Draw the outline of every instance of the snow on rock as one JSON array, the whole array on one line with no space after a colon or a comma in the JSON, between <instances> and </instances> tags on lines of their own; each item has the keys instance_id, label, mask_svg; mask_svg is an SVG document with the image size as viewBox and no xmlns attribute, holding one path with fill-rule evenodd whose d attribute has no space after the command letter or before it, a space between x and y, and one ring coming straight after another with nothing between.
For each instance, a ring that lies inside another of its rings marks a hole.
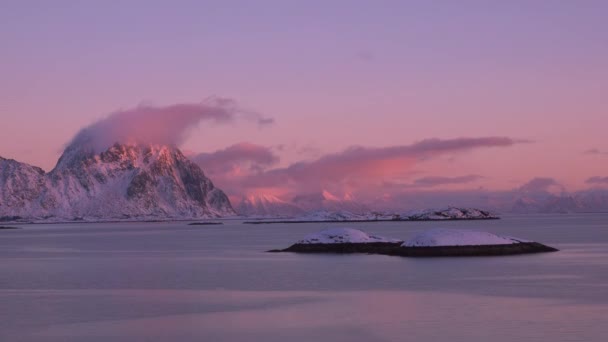
<instances>
[{"instance_id":1,"label":"snow on rock","mask_svg":"<svg viewBox=\"0 0 608 342\"><path fill-rule=\"evenodd\" d=\"M402 215L402 219L407 220L438 220L481 219L494 219L498 217L487 211L473 208L463 208L449 207L445 209L428 209L409 213Z\"/></svg>"},{"instance_id":2,"label":"snow on rock","mask_svg":"<svg viewBox=\"0 0 608 342\"><path fill-rule=\"evenodd\" d=\"M470 246L493 245L507 245L528 242L526 240L492 234L487 232L455 229L433 229L419 233L402 244L403 247L422 247L445 246Z\"/></svg>"},{"instance_id":3,"label":"snow on rock","mask_svg":"<svg viewBox=\"0 0 608 342\"><path fill-rule=\"evenodd\" d=\"M360 230L351 228L335 227L337 228L327 228L319 232L307 235L305 238L297 242L297 244L329 244L352 243L379 243L377 242L392 243L401 242L401 240L372 235Z\"/></svg>"}]
</instances>

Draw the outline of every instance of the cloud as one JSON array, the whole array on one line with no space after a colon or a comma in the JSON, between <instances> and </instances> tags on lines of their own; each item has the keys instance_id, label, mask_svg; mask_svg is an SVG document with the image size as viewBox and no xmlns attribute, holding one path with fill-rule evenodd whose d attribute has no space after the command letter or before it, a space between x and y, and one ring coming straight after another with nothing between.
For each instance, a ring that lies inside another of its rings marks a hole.
<instances>
[{"instance_id":1,"label":"cloud","mask_svg":"<svg viewBox=\"0 0 608 342\"><path fill-rule=\"evenodd\" d=\"M259 170L275 164L279 162L279 158L270 148L246 142L242 142L233 145L221 150L216 151L212 153L202 153L189 158L200 165L207 173L212 174L234 172L244 167L251 171L255 170Z\"/></svg>"},{"instance_id":2,"label":"cloud","mask_svg":"<svg viewBox=\"0 0 608 342\"><path fill-rule=\"evenodd\" d=\"M413 165L422 161L438 156L451 153L461 153L481 148L506 147L527 142L506 137L484 137L480 138L428 139L409 145L393 146L378 148L354 146L337 153L328 154L311 161L300 161L285 167L270 169L261 168L254 172L241 172L231 179L224 177L223 182L232 187L240 187L244 193L246 189L259 188L282 188L287 192L296 193L304 191L313 192L325 189L339 193L347 192L351 189L361 190L365 188L375 189L384 182L388 180L401 179L410 173ZM472 181L471 174L465 178L444 181L459 182Z\"/></svg>"},{"instance_id":3,"label":"cloud","mask_svg":"<svg viewBox=\"0 0 608 342\"><path fill-rule=\"evenodd\" d=\"M274 118L269 118L259 117L257 120L258 124L261 126L265 126L274 124L275 122Z\"/></svg>"},{"instance_id":4,"label":"cloud","mask_svg":"<svg viewBox=\"0 0 608 342\"><path fill-rule=\"evenodd\" d=\"M341 180L350 176L376 176L400 171L410 166L420 159L429 158L443 154L457 152L464 152L479 148L496 147L506 147L522 142L506 137L487 137L483 138L462 138L442 140L438 139L428 139L410 145L394 146L381 148L351 147L341 152L327 155L313 161L304 161L293 164L286 168L271 170L270 174L277 179L288 178L295 181L305 181L318 179L330 181Z\"/></svg>"},{"instance_id":5,"label":"cloud","mask_svg":"<svg viewBox=\"0 0 608 342\"><path fill-rule=\"evenodd\" d=\"M246 142L241 142L211 153L201 153L197 155L189 156L191 160L198 164L210 179L230 196L232 200L237 200L250 191L243 185L243 181L255 174L261 174L270 167L276 165L280 160L272 148Z\"/></svg>"},{"instance_id":6,"label":"cloud","mask_svg":"<svg viewBox=\"0 0 608 342\"><path fill-rule=\"evenodd\" d=\"M588 178L585 182L588 184L608 184L608 177L605 177L596 176Z\"/></svg>"},{"instance_id":7,"label":"cloud","mask_svg":"<svg viewBox=\"0 0 608 342\"><path fill-rule=\"evenodd\" d=\"M608 152L604 152L599 150L600 149L595 148L591 148L583 152L584 154L591 155L608 155Z\"/></svg>"},{"instance_id":8,"label":"cloud","mask_svg":"<svg viewBox=\"0 0 608 342\"><path fill-rule=\"evenodd\" d=\"M247 120L257 120L258 124L268 125L272 123L273 119L264 119L259 114L245 111L239 107L235 101L231 99L214 97L199 103L193 103L176 104L163 107L157 107L146 105L141 105L132 109L118 111L80 130L67 146L86 146L100 152L117 142L122 143L129 142L170 145L179 145L183 143L191 129L203 121L208 121L214 123L223 123L232 122L239 118Z\"/></svg>"},{"instance_id":9,"label":"cloud","mask_svg":"<svg viewBox=\"0 0 608 342\"><path fill-rule=\"evenodd\" d=\"M368 50L359 50L355 55L357 58L358 59L364 62L373 62L375 59L375 55L372 51Z\"/></svg>"},{"instance_id":10,"label":"cloud","mask_svg":"<svg viewBox=\"0 0 608 342\"><path fill-rule=\"evenodd\" d=\"M461 184L470 183L484 178L483 176L477 175L464 175L466 176L450 177L443 177L439 176L427 177L420 178L415 180L407 186L414 187L433 187L441 185L446 185Z\"/></svg>"},{"instance_id":11,"label":"cloud","mask_svg":"<svg viewBox=\"0 0 608 342\"><path fill-rule=\"evenodd\" d=\"M546 177L537 177L532 179L520 187L519 190L523 192L535 193L540 192L549 192L550 190L558 188L558 189L563 191L564 188L559 182L552 178Z\"/></svg>"}]
</instances>

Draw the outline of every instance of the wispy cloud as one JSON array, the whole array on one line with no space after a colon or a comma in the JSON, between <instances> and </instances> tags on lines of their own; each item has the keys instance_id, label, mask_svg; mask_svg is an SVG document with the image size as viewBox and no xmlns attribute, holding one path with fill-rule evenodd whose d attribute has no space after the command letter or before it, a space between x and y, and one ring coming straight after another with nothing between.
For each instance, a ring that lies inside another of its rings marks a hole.
<instances>
[{"instance_id":1,"label":"wispy cloud","mask_svg":"<svg viewBox=\"0 0 608 342\"><path fill-rule=\"evenodd\" d=\"M414 180L411 184L407 186L414 187L422 187L420 188L429 187L433 187L437 186L446 185L462 184L471 183L482 179L485 177L478 175L463 175L465 176L449 177L435 176L429 177L425 177Z\"/></svg>"},{"instance_id":2,"label":"wispy cloud","mask_svg":"<svg viewBox=\"0 0 608 342\"><path fill-rule=\"evenodd\" d=\"M592 148L583 152L584 154L589 155L608 155L608 152L602 151L596 148Z\"/></svg>"},{"instance_id":3,"label":"wispy cloud","mask_svg":"<svg viewBox=\"0 0 608 342\"><path fill-rule=\"evenodd\" d=\"M282 168L267 169L261 168L255 172L234 174L234 178L230 179L224 178L225 184L234 187L238 184L242 189L261 188L282 188L293 193L304 191L318 191L324 189L346 192L350 187L359 189L377 186L388 180L401 179L408 173L415 164L444 154L463 153L477 149L488 148L506 147L529 142L505 137L482 137L480 138L428 139L412 144L377 148L356 146L348 148L340 152L325 155L313 160L297 162ZM476 175L468 175L463 177L428 178L419 180L421 186L433 186L442 184L451 184L467 182L471 182L481 177Z\"/></svg>"},{"instance_id":4,"label":"wispy cloud","mask_svg":"<svg viewBox=\"0 0 608 342\"><path fill-rule=\"evenodd\" d=\"M608 184L608 176L606 177L595 176L587 179L586 182L588 184L593 184L597 185L602 184Z\"/></svg>"}]
</instances>

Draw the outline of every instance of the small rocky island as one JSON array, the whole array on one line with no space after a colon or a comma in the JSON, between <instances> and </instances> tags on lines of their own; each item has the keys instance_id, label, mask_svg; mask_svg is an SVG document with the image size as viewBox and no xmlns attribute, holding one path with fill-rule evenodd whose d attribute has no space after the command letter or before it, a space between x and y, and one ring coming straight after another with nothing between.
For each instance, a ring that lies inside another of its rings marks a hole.
<instances>
[{"instance_id":1,"label":"small rocky island","mask_svg":"<svg viewBox=\"0 0 608 342\"><path fill-rule=\"evenodd\" d=\"M268 252L324 253L360 253L412 257L461 256L490 256L550 252L558 251L557 249L536 242L510 237L501 236L485 232L453 229L434 229L422 232L405 241L384 237L369 234L357 229L340 227L325 229L317 233L311 234L287 248L282 250L272 250Z\"/></svg>"}]
</instances>

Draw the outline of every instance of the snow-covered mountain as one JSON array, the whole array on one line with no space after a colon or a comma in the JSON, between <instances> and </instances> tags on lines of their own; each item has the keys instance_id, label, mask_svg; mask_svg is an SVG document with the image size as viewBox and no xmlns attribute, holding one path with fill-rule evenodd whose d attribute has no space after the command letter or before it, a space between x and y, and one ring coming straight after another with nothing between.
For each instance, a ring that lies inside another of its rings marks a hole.
<instances>
[{"instance_id":1,"label":"snow-covered mountain","mask_svg":"<svg viewBox=\"0 0 608 342\"><path fill-rule=\"evenodd\" d=\"M341 198L332 194L326 190L321 192L309 194L297 195L291 201L287 201L270 194L259 193L255 194L251 194L242 198L236 209L238 214L246 217L269 218L277 218L310 217L315 220L326 215L339 215L342 213L349 217L361 217L369 214L370 210L364 205L357 202L348 194Z\"/></svg>"},{"instance_id":2,"label":"snow-covered mountain","mask_svg":"<svg viewBox=\"0 0 608 342\"><path fill-rule=\"evenodd\" d=\"M68 220L166 219L232 216L234 212L226 195L214 186L199 167L188 159L175 147L159 145L127 144L115 144L99 154L85 145L73 144L67 147L54 169L48 173L39 168L11 160L0 158L0 217L10 218L16 216L29 219Z\"/></svg>"},{"instance_id":3,"label":"snow-covered mountain","mask_svg":"<svg viewBox=\"0 0 608 342\"><path fill-rule=\"evenodd\" d=\"M243 198L237 207L236 210L239 215L250 217L292 217L303 213L303 209L291 203L285 201L273 195L267 194L251 194Z\"/></svg>"}]
</instances>

